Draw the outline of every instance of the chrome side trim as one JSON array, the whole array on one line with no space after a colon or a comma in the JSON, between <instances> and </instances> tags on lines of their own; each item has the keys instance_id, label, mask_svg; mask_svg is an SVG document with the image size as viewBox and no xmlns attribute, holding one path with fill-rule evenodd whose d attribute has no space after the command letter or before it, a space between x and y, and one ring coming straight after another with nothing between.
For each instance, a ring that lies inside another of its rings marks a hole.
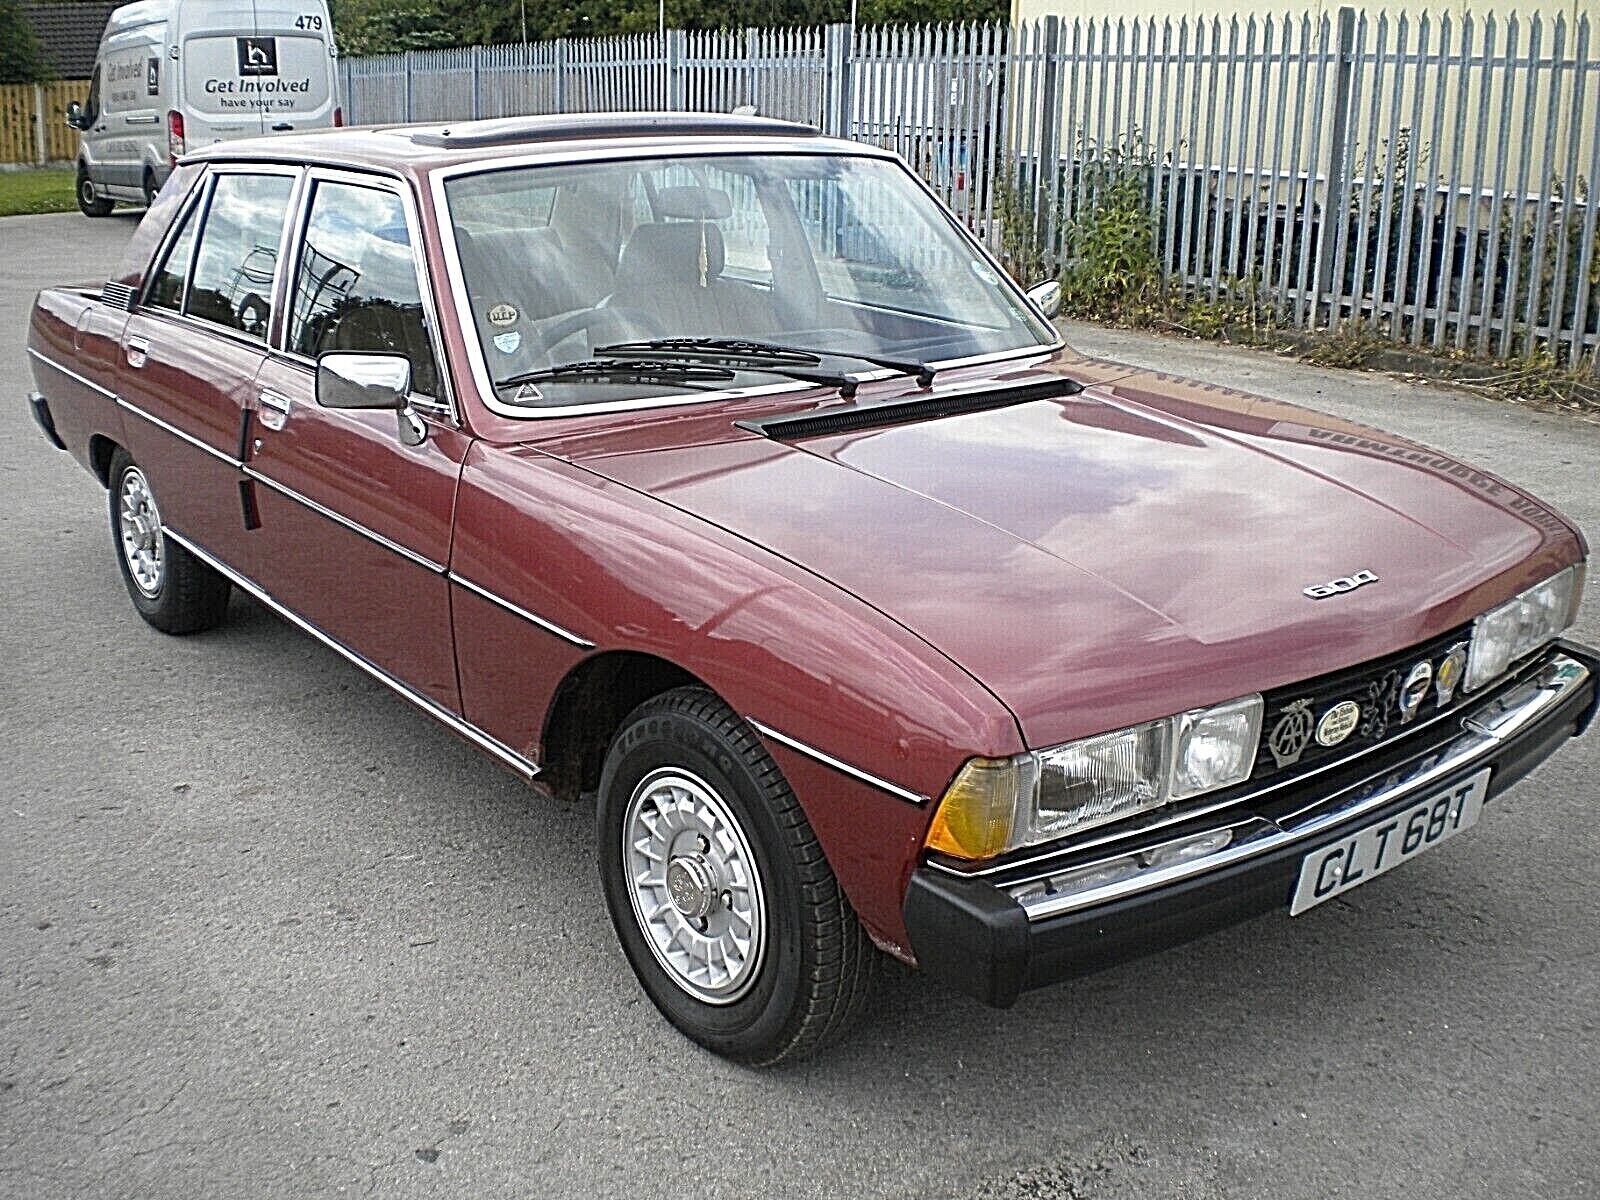
<instances>
[{"instance_id":1,"label":"chrome side trim","mask_svg":"<svg viewBox=\"0 0 1600 1200\"><path fill-rule=\"evenodd\" d=\"M64 374L83 385L114 401L121 401L116 393L90 379L67 367L55 359L31 347L26 347L28 355Z\"/></svg>"},{"instance_id":2,"label":"chrome side trim","mask_svg":"<svg viewBox=\"0 0 1600 1200\"><path fill-rule=\"evenodd\" d=\"M513 614L583 649L592 649L595 643L525 609L452 571L447 574L450 581L486 599Z\"/></svg>"},{"instance_id":3,"label":"chrome side trim","mask_svg":"<svg viewBox=\"0 0 1600 1200\"><path fill-rule=\"evenodd\" d=\"M242 467L245 475L287 498L300 504L365 538L436 574L444 575L447 570L445 566L403 546L357 522L279 482L248 465Z\"/></svg>"},{"instance_id":4,"label":"chrome side trim","mask_svg":"<svg viewBox=\"0 0 1600 1200\"><path fill-rule=\"evenodd\" d=\"M264 605L299 629L338 654L458 734L492 754L527 778L532 779L539 773L539 766L516 751L423 694L415 690L274 599L262 588L168 526L163 525L163 533Z\"/></svg>"},{"instance_id":5,"label":"chrome side trim","mask_svg":"<svg viewBox=\"0 0 1600 1200\"><path fill-rule=\"evenodd\" d=\"M1497 713L1491 722L1481 722L1476 715L1462 721L1462 732L1445 745L1423 753L1410 767L1382 773L1343 790L1353 798L1293 825L1265 824L1261 833L1192 860L1141 870L1138 874L1074 891L1060 892L1023 906L1030 922L1107 903L1194 877L1256 856L1286 848L1426 788L1454 774L1471 770L1517 733L1565 700L1591 677L1587 666L1560 652L1534 676L1510 688L1497 701ZM1011 880L999 886L1010 893L1060 873L1083 870L1133 856L1151 847L1147 845L1133 849L1125 848L1108 858L1061 867L1058 871ZM1374 780L1399 774L1372 791L1364 791Z\"/></svg>"},{"instance_id":6,"label":"chrome side trim","mask_svg":"<svg viewBox=\"0 0 1600 1200\"><path fill-rule=\"evenodd\" d=\"M768 738L882 791L913 804L922 805L928 801L930 797L906 789L844 762L815 748L788 736L766 725L753 717L746 716L747 722L760 733Z\"/></svg>"},{"instance_id":7,"label":"chrome side trim","mask_svg":"<svg viewBox=\"0 0 1600 1200\"><path fill-rule=\"evenodd\" d=\"M239 460L162 419L155 416L129 401L120 397L115 397L118 407L159 428L212 457L236 469L241 466Z\"/></svg>"}]
</instances>

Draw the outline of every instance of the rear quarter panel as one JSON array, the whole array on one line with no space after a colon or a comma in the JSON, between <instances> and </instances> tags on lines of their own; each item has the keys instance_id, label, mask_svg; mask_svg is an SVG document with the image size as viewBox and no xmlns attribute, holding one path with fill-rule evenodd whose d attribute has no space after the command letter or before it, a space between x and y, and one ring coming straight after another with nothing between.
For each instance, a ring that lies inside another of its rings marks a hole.
<instances>
[{"instance_id":1,"label":"rear quarter panel","mask_svg":"<svg viewBox=\"0 0 1600 1200\"><path fill-rule=\"evenodd\" d=\"M29 362L36 390L47 398L56 430L72 456L92 471L91 440L96 433L124 445L123 415L116 403L116 366L122 332L129 314L103 304L83 289L59 287L42 290L37 298L28 335Z\"/></svg>"}]
</instances>

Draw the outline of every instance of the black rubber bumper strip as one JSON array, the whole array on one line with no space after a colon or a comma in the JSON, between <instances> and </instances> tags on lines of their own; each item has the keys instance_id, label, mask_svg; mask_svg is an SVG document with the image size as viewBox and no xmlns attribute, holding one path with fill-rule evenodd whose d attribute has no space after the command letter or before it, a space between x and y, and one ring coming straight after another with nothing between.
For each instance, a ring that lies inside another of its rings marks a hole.
<instances>
[{"instance_id":1,"label":"black rubber bumper strip","mask_svg":"<svg viewBox=\"0 0 1600 1200\"><path fill-rule=\"evenodd\" d=\"M57 432L46 398L36 393L29 396L30 407L34 419L46 437L56 449L64 451L68 449Z\"/></svg>"}]
</instances>

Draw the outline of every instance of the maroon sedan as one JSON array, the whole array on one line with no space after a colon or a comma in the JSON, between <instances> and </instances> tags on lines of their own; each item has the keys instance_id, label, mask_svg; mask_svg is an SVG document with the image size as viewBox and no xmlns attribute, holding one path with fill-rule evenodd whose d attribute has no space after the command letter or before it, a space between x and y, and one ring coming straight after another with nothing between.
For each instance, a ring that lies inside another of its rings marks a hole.
<instances>
[{"instance_id":1,"label":"maroon sedan","mask_svg":"<svg viewBox=\"0 0 1600 1200\"><path fill-rule=\"evenodd\" d=\"M1297 408L1073 354L1049 325L1050 285L1024 295L893 154L761 119L643 114L349 130L219 146L183 160L105 286L42 292L28 339L39 425L107 486L116 557L135 608L157 630L187 634L222 622L232 587L249 594L511 768L561 794L596 796L598 871L622 949L655 1005L689 1037L733 1059L766 1064L813 1049L861 1007L879 949L989 1003L1271 908L1300 914L1476 824L1486 804L1586 726L1596 705L1596 654L1561 639L1579 606L1587 545L1571 524L1512 485L1412 443Z\"/></svg>"}]
</instances>

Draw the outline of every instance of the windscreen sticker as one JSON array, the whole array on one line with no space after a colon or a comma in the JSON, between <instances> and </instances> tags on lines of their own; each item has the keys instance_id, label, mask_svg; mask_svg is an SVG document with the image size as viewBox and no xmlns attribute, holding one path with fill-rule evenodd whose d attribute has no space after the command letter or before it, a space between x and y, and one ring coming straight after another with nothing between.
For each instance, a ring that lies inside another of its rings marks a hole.
<instances>
[{"instance_id":1,"label":"windscreen sticker","mask_svg":"<svg viewBox=\"0 0 1600 1200\"><path fill-rule=\"evenodd\" d=\"M537 403L543 401L545 395L538 387L531 383L523 383L513 397L513 402L524 403Z\"/></svg>"},{"instance_id":2,"label":"windscreen sticker","mask_svg":"<svg viewBox=\"0 0 1600 1200\"><path fill-rule=\"evenodd\" d=\"M511 354L517 350L522 340L520 332L512 331L494 335L492 340L495 347L504 354Z\"/></svg>"},{"instance_id":3,"label":"windscreen sticker","mask_svg":"<svg viewBox=\"0 0 1600 1200\"><path fill-rule=\"evenodd\" d=\"M487 316L490 323L499 327L509 326L515 324L519 315L518 310L510 304L500 303L489 309Z\"/></svg>"}]
</instances>

